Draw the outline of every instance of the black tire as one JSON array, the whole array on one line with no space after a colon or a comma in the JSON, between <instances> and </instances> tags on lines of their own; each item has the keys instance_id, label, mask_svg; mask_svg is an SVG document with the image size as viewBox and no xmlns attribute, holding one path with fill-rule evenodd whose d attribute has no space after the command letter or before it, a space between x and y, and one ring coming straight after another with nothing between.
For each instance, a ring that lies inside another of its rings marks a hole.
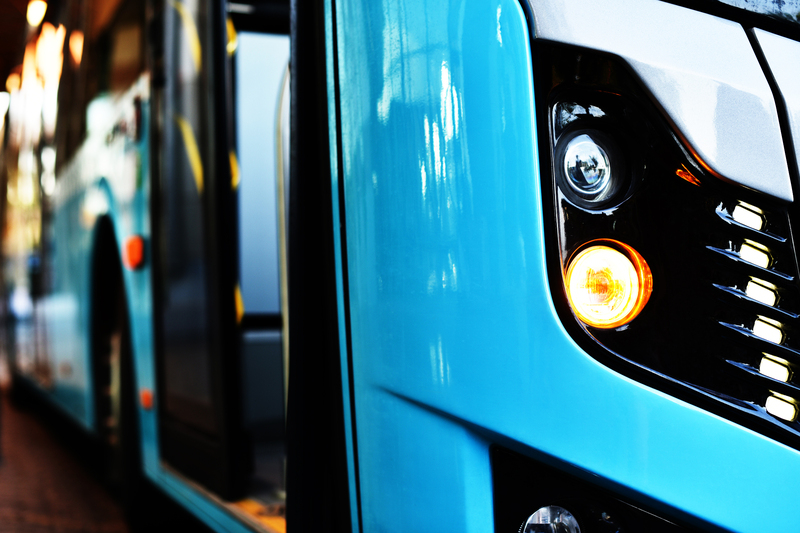
<instances>
[{"instance_id":1,"label":"black tire","mask_svg":"<svg viewBox=\"0 0 800 533\"><path fill-rule=\"evenodd\" d=\"M131 332L124 287L122 268L110 221L104 219L99 223L96 235L97 246L93 263L92 332L92 347L94 367L95 400L98 434L101 446L100 463L101 475L111 490L119 496L129 520L134 519L141 515L140 501L144 479L143 479L136 398Z\"/></svg>"},{"instance_id":2,"label":"black tire","mask_svg":"<svg viewBox=\"0 0 800 533\"><path fill-rule=\"evenodd\" d=\"M135 361L122 266L111 222L106 217L99 222L96 237L97 246L93 260L92 333L92 347L94 366L95 401L100 449L100 475L122 504L131 532L155 532L167 530L186 532L206 532L210 530L148 480L143 471L135 373Z\"/></svg>"}]
</instances>

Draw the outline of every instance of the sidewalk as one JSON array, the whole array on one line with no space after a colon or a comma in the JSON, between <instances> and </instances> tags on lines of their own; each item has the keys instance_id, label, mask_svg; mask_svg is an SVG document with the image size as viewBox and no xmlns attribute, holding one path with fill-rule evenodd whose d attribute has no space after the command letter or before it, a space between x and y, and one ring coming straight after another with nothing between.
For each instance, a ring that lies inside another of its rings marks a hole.
<instances>
[{"instance_id":1,"label":"sidewalk","mask_svg":"<svg viewBox=\"0 0 800 533\"><path fill-rule=\"evenodd\" d=\"M4 393L0 398L0 533L48 533L52 532L127 533L128 529L124 522L122 510L95 478L66 450L61 447L35 417L12 406Z\"/></svg>"}]
</instances>

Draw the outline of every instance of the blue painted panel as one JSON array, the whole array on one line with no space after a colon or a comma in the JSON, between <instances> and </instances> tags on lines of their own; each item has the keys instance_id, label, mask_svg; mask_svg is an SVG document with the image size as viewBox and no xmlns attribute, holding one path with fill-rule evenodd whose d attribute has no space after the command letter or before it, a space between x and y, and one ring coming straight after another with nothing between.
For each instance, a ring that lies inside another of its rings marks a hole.
<instances>
[{"instance_id":1,"label":"blue painted panel","mask_svg":"<svg viewBox=\"0 0 800 533\"><path fill-rule=\"evenodd\" d=\"M338 170L338 152L337 148L338 130L337 126L338 104L336 97L336 63L334 59L334 11L331 0L325 0L326 85L328 101L328 128L331 185L332 189L333 238L335 270L335 278L337 298L338 333L340 348L340 362L342 386L345 444L349 493L351 528L352 532L359 532L359 511L355 460L354 423L350 402L352 389L347 358L347 329L344 321L345 311L345 304L342 296L344 292L344 268L342 255L338 252L342 246L342 236L338 222L341 218L339 209L340 199L338 185L340 178Z\"/></svg>"},{"instance_id":2,"label":"blue painted panel","mask_svg":"<svg viewBox=\"0 0 800 533\"><path fill-rule=\"evenodd\" d=\"M792 513L760 513L757 521L743 509L792 509L800 485L798 452L610 371L585 354L566 333L553 308L545 268L543 244L543 222L540 176L537 162L529 38L524 14L516 2L505 0L457 0L437 2L418 0L356 0L336 2L342 153L347 239L346 244L361 498L365 531L485 531L491 529L488 445L493 434L553 456L736 532L797 531L800 520Z\"/></svg>"}]
</instances>

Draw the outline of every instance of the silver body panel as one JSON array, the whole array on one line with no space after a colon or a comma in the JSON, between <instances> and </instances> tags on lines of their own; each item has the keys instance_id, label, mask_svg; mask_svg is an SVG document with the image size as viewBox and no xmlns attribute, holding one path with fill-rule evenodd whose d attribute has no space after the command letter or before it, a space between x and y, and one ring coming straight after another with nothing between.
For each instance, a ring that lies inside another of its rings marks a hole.
<instances>
[{"instance_id":1,"label":"silver body panel","mask_svg":"<svg viewBox=\"0 0 800 533\"><path fill-rule=\"evenodd\" d=\"M528 0L533 14L535 37L612 53L624 59L642 80L675 128L704 163L725 179L787 201L794 199L773 95L743 28L736 23L659 1L594 0Z\"/></svg>"},{"instance_id":2,"label":"silver body panel","mask_svg":"<svg viewBox=\"0 0 800 533\"><path fill-rule=\"evenodd\" d=\"M800 43L756 28L755 33L758 41L763 51L786 105L794 152L798 161L800 161Z\"/></svg>"}]
</instances>

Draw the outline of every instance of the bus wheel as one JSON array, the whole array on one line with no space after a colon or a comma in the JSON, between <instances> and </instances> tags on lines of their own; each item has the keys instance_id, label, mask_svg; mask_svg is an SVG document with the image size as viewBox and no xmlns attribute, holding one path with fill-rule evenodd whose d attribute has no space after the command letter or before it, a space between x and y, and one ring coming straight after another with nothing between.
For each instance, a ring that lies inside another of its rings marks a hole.
<instances>
[{"instance_id":1,"label":"bus wheel","mask_svg":"<svg viewBox=\"0 0 800 533\"><path fill-rule=\"evenodd\" d=\"M94 367L95 405L97 434L100 446L99 468L102 476L111 490L118 495L125 509L129 522L134 521L141 515L141 500L145 485L141 465L138 413L136 409L133 352L121 264L117 251L110 222L106 224L101 222L98 228L97 239L98 245L93 259L92 348Z\"/></svg>"}]
</instances>

